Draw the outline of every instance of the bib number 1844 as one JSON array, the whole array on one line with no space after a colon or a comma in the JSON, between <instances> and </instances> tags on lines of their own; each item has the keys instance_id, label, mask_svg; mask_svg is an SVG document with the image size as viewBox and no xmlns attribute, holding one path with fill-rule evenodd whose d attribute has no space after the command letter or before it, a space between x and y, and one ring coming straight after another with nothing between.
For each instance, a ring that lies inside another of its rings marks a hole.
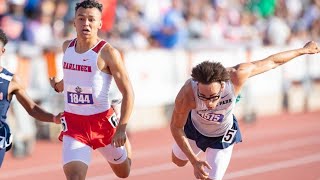
<instances>
[{"instance_id":1,"label":"bib number 1844","mask_svg":"<svg viewBox=\"0 0 320 180\"><path fill-rule=\"evenodd\" d=\"M76 93L68 92L68 103L75 104L91 104L93 103L92 96L91 94L84 94Z\"/></svg>"}]
</instances>

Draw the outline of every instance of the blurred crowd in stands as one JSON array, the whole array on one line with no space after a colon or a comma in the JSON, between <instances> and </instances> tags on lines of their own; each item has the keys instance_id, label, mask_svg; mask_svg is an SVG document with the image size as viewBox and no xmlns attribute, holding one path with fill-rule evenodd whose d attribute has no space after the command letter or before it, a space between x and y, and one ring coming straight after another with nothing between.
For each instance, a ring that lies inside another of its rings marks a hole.
<instances>
[{"instance_id":1,"label":"blurred crowd in stands","mask_svg":"<svg viewBox=\"0 0 320 180\"><path fill-rule=\"evenodd\" d=\"M245 43L251 45L281 45L311 38L318 39L320 31L320 0L151 0L99 0L104 4L102 36L115 44L124 48L130 48L143 49L155 47L172 48L192 48L197 47L202 48L220 46L226 46ZM74 6L77 0L0 0L0 27L3 28L13 42L23 41L29 44L43 48L60 46L62 40L74 37L74 30L72 22L74 14Z\"/></svg>"},{"instance_id":2,"label":"blurred crowd in stands","mask_svg":"<svg viewBox=\"0 0 320 180\"><path fill-rule=\"evenodd\" d=\"M114 46L122 50L131 49L143 50L155 48L195 50L200 49L228 48L238 46L250 47L275 46L302 44L310 39L319 40L320 28L320 0L99 0L104 4L103 19L103 26L99 34ZM74 8L78 0L0 0L0 28L4 30L9 39L2 65L22 77L29 95L42 106L46 108L51 112L57 113L63 110L61 106L63 100L62 95L54 92L49 86L48 77L55 76L60 72L55 68L60 66L62 41L76 37L73 26ZM46 124L38 123L36 128L35 122L26 113L20 105L13 100L12 105L11 115L15 136L13 152L15 157L23 157L31 153L35 137L42 138L56 138L56 130Z\"/></svg>"}]
</instances>

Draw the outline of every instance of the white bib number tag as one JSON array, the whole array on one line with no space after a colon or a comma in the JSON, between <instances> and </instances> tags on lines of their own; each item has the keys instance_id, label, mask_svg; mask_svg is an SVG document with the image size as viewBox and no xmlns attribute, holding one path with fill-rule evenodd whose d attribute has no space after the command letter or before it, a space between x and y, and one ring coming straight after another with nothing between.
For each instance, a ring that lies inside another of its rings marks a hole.
<instances>
[{"instance_id":1,"label":"white bib number tag","mask_svg":"<svg viewBox=\"0 0 320 180\"><path fill-rule=\"evenodd\" d=\"M67 100L69 104L76 105L88 105L93 104L93 100L92 89L91 87L87 87L73 86L68 86L67 89Z\"/></svg>"},{"instance_id":2,"label":"white bib number tag","mask_svg":"<svg viewBox=\"0 0 320 180\"><path fill-rule=\"evenodd\" d=\"M68 130L67 125L65 118L66 117L61 117L60 121L61 119L62 131L65 132Z\"/></svg>"},{"instance_id":3,"label":"white bib number tag","mask_svg":"<svg viewBox=\"0 0 320 180\"><path fill-rule=\"evenodd\" d=\"M222 142L228 143L232 143L232 142L235 137L237 130L231 129L231 128L227 130L222 139Z\"/></svg>"},{"instance_id":4,"label":"white bib number tag","mask_svg":"<svg viewBox=\"0 0 320 180\"><path fill-rule=\"evenodd\" d=\"M108 120L113 128L116 128L118 124L118 119L115 113L113 113L108 119Z\"/></svg>"},{"instance_id":5,"label":"white bib number tag","mask_svg":"<svg viewBox=\"0 0 320 180\"><path fill-rule=\"evenodd\" d=\"M217 124L219 124L223 121L224 117L224 114L222 113L207 111L197 111L197 114L202 118L207 121L214 122Z\"/></svg>"}]
</instances>

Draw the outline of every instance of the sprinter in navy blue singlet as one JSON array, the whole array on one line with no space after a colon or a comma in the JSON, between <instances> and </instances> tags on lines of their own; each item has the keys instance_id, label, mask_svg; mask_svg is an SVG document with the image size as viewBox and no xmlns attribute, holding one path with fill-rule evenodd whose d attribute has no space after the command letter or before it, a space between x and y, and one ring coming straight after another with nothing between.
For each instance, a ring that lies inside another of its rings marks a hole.
<instances>
[{"instance_id":1,"label":"sprinter in navy blue singlet","mask_svg":"<svg viewBox=\"0 0 320 180\"><path fill-rule=\"evenodd\" d=\"M45 122L51 122L60 123L60 118L61 114L55 116L52 114L47 112L38 106L26 93L20 82L18 77L4 68L0 66L0 168L4 158L5 152L11 148L12 142L12 136L10 132L10 128L6 122L7 116L7 112L13 95L15 95L17 99L25 109L28 113L36 119ZM8 41L5 33L0 29L0 61L2 56L6 52L4 47Z\"/></svg>"}]
</instances>

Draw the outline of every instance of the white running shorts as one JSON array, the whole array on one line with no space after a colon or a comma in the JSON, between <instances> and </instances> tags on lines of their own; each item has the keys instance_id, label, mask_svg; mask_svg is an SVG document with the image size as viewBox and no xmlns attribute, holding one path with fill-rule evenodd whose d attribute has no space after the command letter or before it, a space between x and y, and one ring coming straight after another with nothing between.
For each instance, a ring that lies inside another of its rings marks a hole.
<instances>
[{"instance_id":1,"label":"white running shorts","mask_svg":"<svg viewBox=\"0 0 320 180\"><path fill-rule=\"evenodd\" d=\"M73 138L69 136L63 136L63 165L73 161L80 161L86 164L87 165L89 165L91 161L92 148L84 143L80 142ZM127 152L124 146L116 148L110 144L109 145L97 149L109 163L116 164L120 164L123 162L127 159Z\"/></svg>"}]
</instances>

